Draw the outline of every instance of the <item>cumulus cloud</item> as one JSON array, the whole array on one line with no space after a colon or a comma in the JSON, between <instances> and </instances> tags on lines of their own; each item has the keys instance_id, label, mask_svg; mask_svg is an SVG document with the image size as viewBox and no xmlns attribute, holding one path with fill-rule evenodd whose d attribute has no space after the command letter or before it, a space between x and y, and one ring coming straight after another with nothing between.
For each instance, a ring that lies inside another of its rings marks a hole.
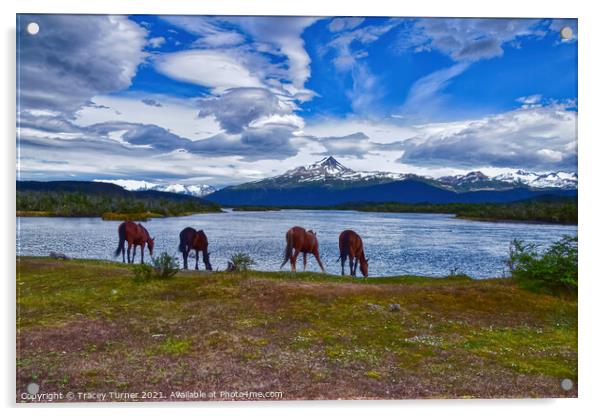
<instances>
[{"instance_id":1,"label":"cumulus cloud","mask_svg":"<svg viewBox=\"0 0 602 416\"><path fill-rule=\"evenodd\" d=\"M189 152L217 156L230 156L234 155L238 156L241 160L250 161L270 159L283 159L298 154L298 149L291 142L294 130L290 126L273 124L259 129L253 128L246 129L240 134L236 135L220 134L210 138L193 142L188 148Z\"/></svg>"},{"instance_id":2,"label":"cumulus cloud","mask_svg":"<svg viewBox=\"0 0 602 416\"><path fill-rule=\"evenodd\" d=\"M284 115L292 112L293 108L291 104L288 104L279 99L275 94L266 89L258 88L235 88L229 90L220 96L216 97L202 99L198 101L200 109L199 116L204 117L212 115L216 118L222 128L228 133L240 133L245 129L255 120L265 117L275 115Z\"/></svg>"},{"instance_id":3,"label":"cumulus cloud","mask_svg":"<svg viewBox=\"0 0 602 416\"><path fill-rule=\"evenodd\" d=\"M147 30L122 16L78 15L25 15L20 17L17 57L19 76L20 107L28 109L52 109L56 111L73 111L91 99L94 95L121 90L129 86L139 64L143 62L146 56L143 49L146 42ZM30 36L24 30L29 22L35 20L42 28L36 36Z\"/></svg>"},{"instance_id":4,"label":"cumulus cloud","mask_svg":"<svg viewBox=\"0 0 602 416\"><path fill-rule=\"evenodd\" d=\"M450 57L456 61L474 61L503 55L502 46L522 37L529 36L542 37L545 33L541 26L542 21L538 19L513 19L497 18L493 19L471 18L425 18L416 20L413 26L408 30L401 32L400 47L405 48L412 48L419 51L430 50L436 50Z\"/></svg>"},{"instance_id":5,"label":"cumulus cloud","mask_svg":"<svg viewBox=\"0 0 602 416\"><path fill-rule=\"evenodd\" d=\"M548 106L524 108L463 123L454 125L452 129L446 129L444 124L438 125L434 132L425 132L403 143L404 153L399 161L424 166L435 166L439 165L451 167L466 168L485 166L511 168L523 168L535 170L575 169L577 157L576 151L577 139L576 129L577 123L577 114L572 111L567 111L563 105L552 105Z\"/></svg>"}]
</instances>

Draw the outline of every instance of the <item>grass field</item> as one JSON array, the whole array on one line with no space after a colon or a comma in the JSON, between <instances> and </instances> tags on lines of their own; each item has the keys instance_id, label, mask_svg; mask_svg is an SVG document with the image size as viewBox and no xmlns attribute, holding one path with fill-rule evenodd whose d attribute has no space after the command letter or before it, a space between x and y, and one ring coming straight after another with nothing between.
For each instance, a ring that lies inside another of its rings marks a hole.
<instances>
[{"instance_id":1,"label":"grass field","mask_svg":"<svg viewBox=\"0 0 602 416\"><path fill-rule=\"evenodd\" d=\"M40 385L40 392L93 392L138 393L138 397L114 396L113 400L141 400L140 392L154 392L152 400L187 400L186 396L171 397L171 393L192 391L217 392L216 400L234 399L219 392L282 392L281 400L310 399L358 399L576 397L577 393L577 301L524 291L507 279L474 280L408 277L358 280L308 273L250 272L246 274L181 272L171 280L137 283L132 280L131 266L111 262L22 257L17 259L17 401L29 401L21 397L31 382ZM560 387L566 377L575 383L568 392Z\"/></svg>"}]
</instances>

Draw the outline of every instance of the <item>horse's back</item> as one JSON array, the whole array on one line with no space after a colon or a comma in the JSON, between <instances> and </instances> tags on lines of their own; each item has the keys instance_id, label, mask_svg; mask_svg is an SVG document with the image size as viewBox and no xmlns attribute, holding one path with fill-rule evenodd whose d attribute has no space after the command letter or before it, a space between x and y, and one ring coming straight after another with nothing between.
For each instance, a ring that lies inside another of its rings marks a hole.
<instances>
[{"instance_id":1,"label":"horse's back","mask_svg":"<svg viewBox=\"0 0 602 416\"><path fill-rule=\"evenodd\" d=\"M196 249L202 250L206 250L208 246L208 239L206 235L203 230L198 230L195 234L193 242L193 247Z\"/></svg>"},{"instance_id":2,"label":"horse's back","mask_svg":"<svg viewBox=\"0 0 602 416\"><path fill-rule=\"evenodd\" d=\"M351 250L355 251L363 248L363 243L361 237L355 231L351 230L345 230L339 234L339 247L341 254L345 250Z\"/></svg>"}]
</instances>

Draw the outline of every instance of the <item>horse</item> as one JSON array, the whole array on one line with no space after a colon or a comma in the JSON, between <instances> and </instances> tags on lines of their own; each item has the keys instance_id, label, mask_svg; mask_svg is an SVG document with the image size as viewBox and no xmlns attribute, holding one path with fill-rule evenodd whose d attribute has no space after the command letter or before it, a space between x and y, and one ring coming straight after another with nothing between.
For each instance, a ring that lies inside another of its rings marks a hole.
<instances>
[{"instance_id":1,"label":"horse","mask_svg":"<svg viewBox=\"0 0 602 416\"><path fill-rule=\"evenodd\" d=\"M180 233L180 239L179 250L183 255L184 265L184 269L188 269L188 257L191 250L194 249L196 254L196 262L195 269L199 270L198 264L199 262L199 251L203 251L203 262L207 271L212 271L212 267L210 263L208 248L208 240L206 235L203 230L196 231L193 227L185 227Z\"/></svg>"},{"instance_id":2,"label":"horse","mask_svg":"<svg viewBox=\"0 0 602 416\"><path fill-rule=\"evenodd\" d=\"M117 250L115 251L114 256L116 257L121 253L123 257L123 261L125 264L125 241L128 241L127 254L127 259L128 263L133 263L136 255L136 246L141 246L141 264L144 264L144 251L145 245L147 245L151 256L153 255L154 243L154 238L151 238L147 230L141 224L137 224L131 221L125 221L119 225L118 230L119 241ZM134 247L132 258L130 260L130 254L132 246Z\"/></svg>"},{"instance_id":3,"label":"horse","mask_svg":"<svg viewBox=\"0 0 602 416\"><path fill-rule=\"evenodd\" d=\"M290 260L292 272L296 272L296 261L299 253L303 253L303 269L305 272L307 261L307 254L310 253L314 255L322 272L325 272L324 268L321 261L318 249L318 241L316 235L316 233L311 230L306 231L304 228L296 226L288 230L286 234L286 242L285 257L283 262L280 267L281 268Z\"/></svg>"},{"instance_id":4,"label":"horse","mask_svg":"<svg viewBox=\"0 0 602 416\"><path fill-rule=\"evenodd\" d=\"M344 230L339 236L339 246L342 275L346 275L344 271L346 258L349 257L350 276L356 276L358 261L360 265L360 270L364 277L368 277L368 261L365 256L363 244L361 237L355 232L351 230Z\"/></svg>"}]
</instances>

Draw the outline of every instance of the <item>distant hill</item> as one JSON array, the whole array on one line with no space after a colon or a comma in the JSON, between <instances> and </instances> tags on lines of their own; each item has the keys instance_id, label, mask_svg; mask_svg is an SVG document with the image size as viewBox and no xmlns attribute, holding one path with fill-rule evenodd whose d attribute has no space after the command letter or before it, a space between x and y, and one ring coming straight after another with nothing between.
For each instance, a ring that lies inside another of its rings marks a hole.
<instances>
[{"instance_id":1,"label":"distant hill","mask_svg":"<svg viewBox=\"0 0 602 416\"><path fill-rule=\"evenodd\" d=\"M140 191L128 191L115 184L83 181L53 181L49 182L33 181L19 181L16 183L17 197L16 203L18 215L27 216L100 216L113 219L122 218L146 218L154 216L170 216L206 212L221 212L220 206L215 203L193 196L152 190Z\"/></svg>"},{"instance_id":2,"label":"distant hill","mask_svg":"<svg viewBox=\"0 0 602 416\"><path fill-rule=\"evenodd\" d=\"M357 172L343 166L331 156L311 165L295 168L281 175L259 181L228 187L217 191L207 196L207 200L230 206L252 205L259 206L329 206L348 203L378 203L382 202L415 203L505 203L541 197L545 195L559 197L570 197L577 195L577 190L566 184L566 177L562 177L562 187L531 187L519 181L506 182L488 177L479 172L466 175L465 181L460 177L448 177L441 181L416 175L381 172Z\"/></svg>"},{"instance_id":3,"label":"distant hill","mask_svg":"<svg viewBox=\"0 0 602 416\"><path fill-rule=\"evenodd\" d=\"M129 191L120 186L109 183L85 181L51 181L47 182L39 181L16 181L16 191L60 192L77 192L85 194L99 194L111 196L129 197L139 199L155 199L159 198L176 201L191 201L202 204L209 205L212 203L195 196L185 194L152 190Z\"/></svg>"}]
</instances>

